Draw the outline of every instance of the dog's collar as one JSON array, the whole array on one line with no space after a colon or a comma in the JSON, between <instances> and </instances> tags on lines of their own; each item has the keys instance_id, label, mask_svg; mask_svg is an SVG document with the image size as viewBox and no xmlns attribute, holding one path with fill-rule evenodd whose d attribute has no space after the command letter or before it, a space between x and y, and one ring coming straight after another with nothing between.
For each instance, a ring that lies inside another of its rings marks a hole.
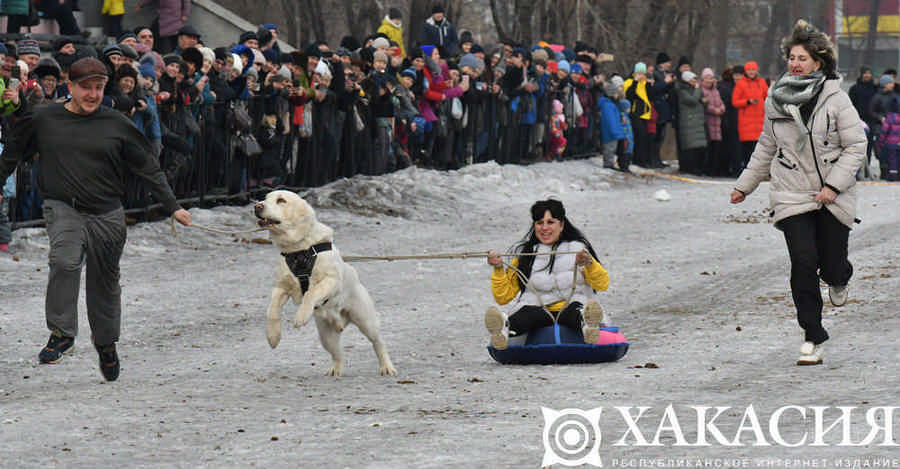
<instances>
[{"instance_id":1,"label":"dog's collar","mask_svg":"<svg viewBox=\"0 0 900 469\"><path fill-rule=\"evenodd\" d=\"M318 253L332 250L332 243L326 242L314 245L307 249L288 253L281 253L285 260L289 269L300 281L303 292L308 291L310 275L315 264L316 258Z\"/></svg>"}]
</instances>

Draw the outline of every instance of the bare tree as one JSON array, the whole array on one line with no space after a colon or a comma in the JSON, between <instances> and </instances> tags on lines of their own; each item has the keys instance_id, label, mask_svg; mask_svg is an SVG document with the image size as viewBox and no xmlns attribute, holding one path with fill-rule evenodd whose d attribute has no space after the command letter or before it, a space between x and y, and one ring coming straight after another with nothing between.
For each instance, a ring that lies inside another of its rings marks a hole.
<instances>
[{"instance_id":1,"label":"bare tree","mask_svg":"<svg viewBox=\"0 0 900 469\"><path fill-rule=\"evenodd\" d=\"M868 18L868 27L866 37L865 47L862 55L863 57L863 63L873 63L876 41L878 33L877 27L879 16L879 11L881 4L881 0L870 0L870 8Z\"/></svg>"}]
</instances>

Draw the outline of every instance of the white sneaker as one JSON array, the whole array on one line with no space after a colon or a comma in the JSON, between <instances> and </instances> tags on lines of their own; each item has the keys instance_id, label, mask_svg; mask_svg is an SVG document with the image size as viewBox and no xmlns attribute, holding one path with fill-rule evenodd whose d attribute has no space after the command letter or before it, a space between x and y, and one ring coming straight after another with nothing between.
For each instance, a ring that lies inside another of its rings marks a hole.
<instances>
[{"instance_id":1,"label":"white sneaker","mask_svg":"<svg viewBox=\"0 0 900 469\"><path fill-rule=\"evenodd\" d=\"M800 350L801 355L796 364L802 366L809 365L817 365L823 363L823 344L816 345L811 342L807 341L801 345Z\"/></svg>"},{"instance_id":2,"label":"white sneaker","mask_svg":"<svg viewBox=\"0 0 900 469\"><path fill-rule=\"evenodd\" d=\"M590 300L585 306L582 313L584 321L583 332L584 342L587 344L594 344L598 341L600 334L600 327L604 321L604 314L602 308L597 302Z\"/></svg>"},{"instance_id":3,"label":"white sneaker","mask_svg":"<svg viewBox=\"0 0 900 469\"><path fill-rule=\"evenodd\" d=\"M492 306L486 311L484 319L485 325L491 336L490 338L491 346L498 350L504 350L508 348L508 329L506 316L496 307Z\"/></svg>"},{"instance_id":4,"label":"white sneaker","mask_svg":"<svg viewBox=\"0 0 900 469\"><path fill-rule=\"evenodd\" d=\"M847 301L848 297L848 284L843 286L829 286L829 297L831 302L833 306L839 307L844 305Z\"/></svg>"}]
</instances>

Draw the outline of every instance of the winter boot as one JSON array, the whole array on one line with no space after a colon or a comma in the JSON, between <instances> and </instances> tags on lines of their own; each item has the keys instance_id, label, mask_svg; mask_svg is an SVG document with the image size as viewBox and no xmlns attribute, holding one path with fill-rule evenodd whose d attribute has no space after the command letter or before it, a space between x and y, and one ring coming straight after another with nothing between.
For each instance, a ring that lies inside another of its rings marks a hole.
<instances>
[{"instance_id":1,"label":"winter boot","mask_svg":"<svg viewBox=\"0 0 900 469\"><path fill-rule=\"evenodd\" d=\"M594 344L598 341L600 334L600 327L603 323L604 319L604 314L600 305L593 300L589 300L585 306L582 313L584 321L583 332L584 342L587 344Z\"/></svg>"},{"instance_id":2,"label":"winter boot","mask_svg":"<svg viewBox=\"0 0 900 469\"><path fill-rule=\"evenodd\" d=\"M484 320L486 327L491 335L491 346L498 350L505 350L508 346L508 337L509 333L506 316L496 307L492 306L486 311Z\"/></svg>"}]
</instances>

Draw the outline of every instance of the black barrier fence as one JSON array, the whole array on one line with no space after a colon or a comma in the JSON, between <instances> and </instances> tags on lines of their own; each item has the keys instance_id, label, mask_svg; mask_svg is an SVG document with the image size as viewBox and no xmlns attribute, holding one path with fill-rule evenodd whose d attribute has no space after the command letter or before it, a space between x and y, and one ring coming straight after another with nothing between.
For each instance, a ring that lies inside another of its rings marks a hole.
<instances>
[{"instance_id":1,"label":"black barrier fence","mask_svg":"<svg viewBox=\"0 0 900 469\"><path fill-rule=\"evenodd\" d=\"M252 96L246 101L217 102L183 110L190 113L197 125L193 134L172 115L160 115L164 128L160 163L180 203L185 206L208 206L226 203L245 203L276 187L298 191L355 175L379 175L411 165L440 169L455 169L470 164L494 160L502 164L518 164L547 160L552 100L558 99L565 104L567 114L571 114L576 93L572 88L510 98L502 92L483 92L446 100L436 107L437 121L428 123L419 118L385 120L375 117L372 106L363 98L349 92L342 99L312 104L312 126L295 125L294 116L299 110L283 100L280 113L267 114L273 107L265 96ZM17 172L16 197L3 203L10 203L10 218L15 228L43 225L33 163L21 163ZM568 115L566 158L589 157L599 152L600 131L590 99L583 119ZM128 176L123 204L130 218L149 220L160 206L154 202L142 182L133 176Z\"/></svg>"}]
</instances>

